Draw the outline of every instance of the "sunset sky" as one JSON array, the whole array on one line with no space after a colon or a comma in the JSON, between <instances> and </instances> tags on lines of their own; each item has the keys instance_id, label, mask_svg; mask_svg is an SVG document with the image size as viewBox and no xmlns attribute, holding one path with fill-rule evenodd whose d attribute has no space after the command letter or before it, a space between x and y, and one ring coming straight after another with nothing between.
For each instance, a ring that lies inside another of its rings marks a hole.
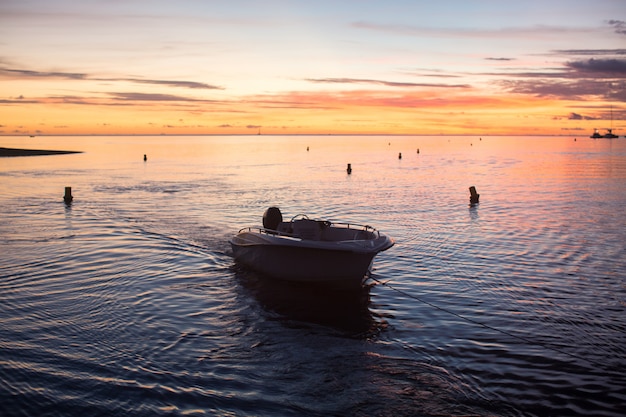
<instances>
[{"instance_id":1,"label":"sunset sky","mask_svg":"<svg viewBox=\"0 0 626 417\"><path fill-rule=\"evenodd\" d=\"M239 134L283 134L538 134L588 136L596 128L613 127L617 134L626 135L626 0L429 1L369 0L264 1L161 0L0 0L0 135L43 134Z\"/></svg>"}]
</instances>

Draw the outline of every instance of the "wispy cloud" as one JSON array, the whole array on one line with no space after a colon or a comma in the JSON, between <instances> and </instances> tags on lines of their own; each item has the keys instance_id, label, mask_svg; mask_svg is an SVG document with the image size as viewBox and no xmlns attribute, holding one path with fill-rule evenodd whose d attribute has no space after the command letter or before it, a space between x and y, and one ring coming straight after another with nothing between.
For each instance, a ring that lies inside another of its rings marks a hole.
<instances>
[{"instance_id":1,"label":"wispy cloud","mask_svg":"<svg viewBox=\"0 0 626 417\"><path fill-rule=\"evenodd\" d=\"M452 106L465 107L469 106L480 107L484 106L491 107L497 107L503 104L502 98L473 95L461 95L439 94L436 89L428 92L408 90L397 93L386 91L359 90L355 91L329 92L295 92L259 97L257 101L252 99L247 102L262 103L269 107L273 107L278 103L295 103L284 107L294 109L311 109L340 110L348 108L364 108L368 107L392 109L439 108L447 108Z\"/></svg>"},{"instance_id":2,"label":"wispy cloud","mask_svg":"<svg viewBox=\"0 0 626 417\"><path fill-rule=\"evenodd\" d=\"M626 59L620 57L626 54L626 49L575 49L555 50L550 53L554 57L592 57L583 59L573 59L563 63L560 67L538 68L534 71L506 71L499 75L504 78L497 81L506 91L518 94L523 94L564 99L568 100L594 97L609 100L626 101ZM590 120L571 118L569 120ZM497 76L492 72L491 76Z\"/></svg>"},{"instance_id":3,"label":"wispy cloud","mask_svg":"<svg viewBox=\"0 0 626 417\"><path fill-rule=\"evenodd\" d=\"M594 30L590 28L575 28L563 26L537 25L522 27L500 27L496 29L464 28L442 28L401 24L386 24L374 23L366 21L358 21L352 23L352 27L360 29L384 32L407 36L427 36L472 38L486 38L493 39L494 36L519 38L520 37L535 37L545 34L560 34L590 32Z\"/></svg>"},{"instance_id":4,"label":"wispy cloud","mask_svg":"<svg viewBox=\"0 0 626 417\"><path fill-rule=\"evenodd\" d=\"M592 58L586 61L578 61L568 62L566 66L586 76L591 75L595 77L626 77L626 59L618 60L620 59L596 59Z\"/></svg>"},{"instance_id":5,"label":"wispy cloud","mask_svg":"<svg viewBox=\"0 0 626 417\"><path fill-rule=\"evenodd\" d=\"M570 120L596 120L596 118L590 116L586 116L573 112L572 112L568 115L567 119Z\"/></svg>"},{"instance_id":6,"label":"wispy cloud","mask_svg":"<svg viewBox=\"0 0 626 417\"><path fill-rule=\"evenodd\" d=\"M100 79L98 80L115 81L127 81L135 83L157 85L164 85L173 87L177 87L193 89L224 89L221 87L204 83L188 81L162 80L151 80L132 78L123 78L121 79Z\"/></svg>"},{"instance_id":7,"label":"wispy cloud","mask_svg":"<svg viewBox=\"0 0 626 417\"><path fill-rule=\"evenodd\" d=\"M141 84L160 85L174 87L193 89L224 89L222 87L205 83L181 80L169 80L147 79L132 77L102 77L81 73L50 71L38 71L22 69L4 68L0 68L0 77L15 79L60 79L85 81L83 80L114 82L127 82Z\"/></svg>"},{"instance_id":8,"label":"wispy cloud","mask_svg":"<svg viewBox=\"0 0 626 417\"><path fill-rule=\"evenodd\" d=\"M608 21L608 24L614 28L615 32L619 34L626 35L626 22L621 20L613 20L613 19Z\"/></svg>"},{"instance_id":9,"label":"wispy cloud","mask_svg":"<svg viewBox=\"0 0 626 417\"><path fill-rule=\"evenodd\" d=\"M608 82L589 79L572 80L526 79L520 79L518 80L503 80L499 83L508 91L517 94L533 95L545 97L550 97L569 100L580 100L587 96L596 96L611 100L626 101L626 87L624 83L616 84Z\"/></svg>"},{"instance_id":10,"label":"wispy cloud","mask_svg":"<svg viewBox=\"0 0 626 417\"><path fill-rule=\"evenodd\" d=\"M382 85L390 87L400 87L404 88L421 87L453 88L470 88L470 85L466 84L453 84L431 83L396 82L379 80L367 79L345 78L321 78L319 79L308 79L306 80L315 83L349 84L359 84Z\"/></svg>"},{"instance_id":11,"label":"wispy cloud","mask_svg":"<svg viewBox=\"0 0 626 417\"><path fill-rule=\"evenodd\" d=\"M515 59L515 58L497 57L488 57L484 59L486 60L495 61L514 61Z\"/></svg>"},{"instance_id":12,"label":"wispy cloud","mask_svg":"<svg viewBox=\"0 0 626 417\"><path fill-rule=\"evenodd\" d=\"M123 92L113 92L108 94L116 100L129 101L137 101L168 102L190 102L204 101L202 100L194 99L186 97L176 95L153 93L124 92Z\"/></svg>"},{"instance_id":13,"label":"wispy cloud","mask_svg":"<svg viewBox=\"0 0 626 417\"><path fill-rule=\"evenodd\" d=\"M626 55L626 49L568 49L566 50L556 50L549 53L552 55L556 54L559 55L572 55L587 56L591 55L595 56L599 56Z\"/></svg>"},{"instance_id":14,"label":"wispy cloud","mask_svg":"<svg viewBox=\"0 0 626 417\"><path fill-rule=\"evenodd\" d=\"M47 72L28 70L20 69L0 68L0 76L11 78L32 79L41 79L45 78L52 79L58 79L81 80L87 79L87 75L83 73L57 72Z\"/></svg>"},{"instance_id":15,"label":"wispy cloud","mask_svg":"<svg viewBox=\"0 0 626 417\"><path fill-rule=\"evenodd\" d=\"M40 102L36 100L35 100L15 99L0 99L0 104L35 104Z\"/></svg>"}]
</instances>

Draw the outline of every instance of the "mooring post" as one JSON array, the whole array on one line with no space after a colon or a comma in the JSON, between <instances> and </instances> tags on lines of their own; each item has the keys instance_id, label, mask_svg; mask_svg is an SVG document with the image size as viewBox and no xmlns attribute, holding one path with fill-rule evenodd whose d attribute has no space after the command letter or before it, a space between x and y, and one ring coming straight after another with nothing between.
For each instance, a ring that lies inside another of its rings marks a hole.
<instances>
[{"instance_id":1,"label":"mooring post","mask_svg":"<svg viewBox=\"0 0 626 417\"><path fill-rule=\"evenodd\" d=\"M398 156L398 159L402 159L402 153L400 152Z\"/></svg>"},{"instance_id":2,"label":"mooring post","mask_svg":"<svg viewBox=\"0 0 626 417\"><path fill-rule=\"evenodd\" d=\"M147 156L145 153L143 159L145 161L147 161Z\"/></svg>"},{"instance_id":3,"label":"mooring post","mask_svg":"<svg viewBox=\"0 0 626 417\"><path fill-rule=\"evenodd\" d=\"M69 204L72 202L73 198L71 191L71 187L65 187L65 194L63 198L65 203L68 204Z\"/></svg>"},{"instance_id":4,"label":"mooring post","mask_svg":"<svg viewBox=\"0 0 626 417\"><path fill-rule=\"evenodd\" d=\"M347 174L351 174L352 170L351 165L349 162L347 165Z\"/></svg>"},{"instance_id":5,"label":"mooring post","mask_svg":"<svg viewBox=\"0 0 626 417\"><path fill-rule=\"evenodd\" d=\"M474 186L470 186L469 188L470 194L470 205L474 205L479 203L479 196L480 196L477 192L475 187Z\"/></svg>"}]
</instances>

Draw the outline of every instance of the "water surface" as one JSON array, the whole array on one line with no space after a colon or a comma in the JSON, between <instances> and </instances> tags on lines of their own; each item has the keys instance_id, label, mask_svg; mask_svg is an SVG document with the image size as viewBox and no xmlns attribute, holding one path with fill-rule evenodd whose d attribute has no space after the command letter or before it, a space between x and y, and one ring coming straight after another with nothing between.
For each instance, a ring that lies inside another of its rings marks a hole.
<instances>
[{"instance_id":1,"label":"water surface","mask_svg":"<svg viewBox=\"0 0 626 417\"><path fill-rule=\"evenodd\" d=\"M84 154L0 158L0 403L4 415L190 415L515 416L620 416L626 408L626 210L626 141L564 137L228 136L188 137L3 137L0 142L3 147L78 150ZM241 227L260 224L264 209L278 205L286 218L303 212L312 217L369 224L394 237L397 245L377 257L368 287L350 294L271 281L234 265L228 240ZM481 195L479 205L470 208L468 187L474 184ZM64 186L72 186L74 201L69 207L63 203Z\"/></svg>"}]
</instances>

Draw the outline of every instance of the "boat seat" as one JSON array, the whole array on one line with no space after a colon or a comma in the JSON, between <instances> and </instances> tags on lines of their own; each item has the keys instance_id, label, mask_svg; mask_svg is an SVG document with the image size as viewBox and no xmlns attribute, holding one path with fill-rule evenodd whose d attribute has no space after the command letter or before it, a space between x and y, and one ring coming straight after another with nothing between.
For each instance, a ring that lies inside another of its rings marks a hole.
<instances>
[{"instance_id":1,"label":"boat seat","mask_svg":"<svg viewBox=\"0 0 626 417\"><path fill-rule=\"evenodd\" d=\"M301 219L293 222L293 231L296 236L302 239L307 240L321 240L321 230L320 225L317 221L313 220L305 219Z\"/></svg>"},{"instance_id":2,"label":"boat seat","mask_svg":"<svg viewBox=\"0 0 626 417\"><path fill-rule=\"evenodd\" d=\"M292 234L293 232L291 222L281 222L278 226L276 230L280 233Z\"/></svg>"}]
</instances>

